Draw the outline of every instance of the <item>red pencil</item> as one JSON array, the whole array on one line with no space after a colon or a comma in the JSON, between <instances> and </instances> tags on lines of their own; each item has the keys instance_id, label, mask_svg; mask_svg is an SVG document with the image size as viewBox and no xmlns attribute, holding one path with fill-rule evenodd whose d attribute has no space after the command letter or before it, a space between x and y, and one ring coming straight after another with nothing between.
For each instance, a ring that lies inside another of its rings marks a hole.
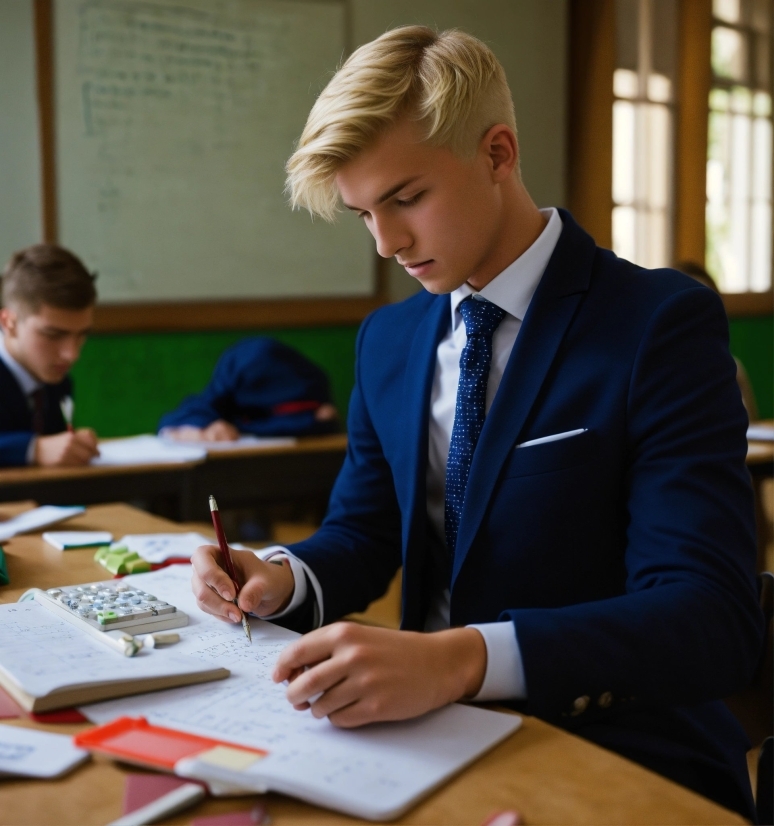
<instances>
[{"instance_id":1,"label":"red pencil","mask_svg":"<svg viewBox=\"0 0 774 826\"><path fill-rule=\"evenodd\" d=\"M234 584L236 593L233 603L239 608L237 599L240 589L235 569L226 537L222 526L217 503L214 496L210 495L209 500L209 505L219 547L223 556L225 568L226 572ZM251 643L251 632L249 622L245 613L240 609L242 624L245 634Z\"/></svg>"}]
</instances>

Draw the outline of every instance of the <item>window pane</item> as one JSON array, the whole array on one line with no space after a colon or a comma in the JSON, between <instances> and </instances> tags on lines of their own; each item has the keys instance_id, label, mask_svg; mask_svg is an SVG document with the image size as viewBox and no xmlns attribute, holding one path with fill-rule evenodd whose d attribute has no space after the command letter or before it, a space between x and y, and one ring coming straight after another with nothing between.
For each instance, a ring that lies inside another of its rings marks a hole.
<instances>
[{"instance_id":1,"label":"window pane","mask_svg":"<svg viewBox=\"0 0 774 826\"><path fill-rule=\"evenodd\" d=\"M631 261L635 259L635 210L631 207L615 207L613 210L612 223L613 249L617 255Z\"/></svg>"},{"instance_id":2,"label":"window pane","mask_svg":"<svg viewBox=\"0 0 774 826\"><path fill-rule=\"evenodd\" d=\"M723 89L711 89L709 97L709 103L710 109L718 111L728 111L730 103L729 98L729 93Z\"/></svg>"},{"instance_id":3,"label":"window pane","mask_svg":"<svg viewBox=\"0 0 774 826\"><path fill-rule=\"evenodd\" d=\"M713 13L715 17L730 22L739 22L740 18L741 7L740 0L713 0Z\"/></svg>"},{"instance_id":4,"label":"window pane","mask_svg":"<svg viewBox=\"0 0 774 826\"><path fill-rule=\"evenodd\" d=\"M651 74L648 78L648 88L647 95L649 99L655 102L667 102L671 100L671 82L669 78L664 75L658 74Z\"/></svg>"},{"instance_id":5,"label":"window pane","mask_svg":"<svg viewBox=\"0 0 774 826\"><path fill-rule=\"evenodd\" d=\"M757 88L766 89L770 87L770 36L766 34L755 35L755 53L754 57L755 71L754 83Z\"/></svg>"},{"instance_id":6,"label":"window pane","mask_svg":"<svg viewBox=\"0 0 774 826\"><path fill-rule=\"evenodd\" d=\"M616 0L615 6L616 24L616 67L630 70L636 73L638 67L639 15L639 0Z\"/></svg>"},{"instance_id":7,"label":"window pane","mask_svg":"<svg viewBox=\"0 0 774 826\"><path fill-rule=\"evenodd\" d=\"M634 104L622 101L615 101L613 109L613 199L616 204L631 204L635 198L635 108Z\"/></svg>"},{"instance_id":8,"label":"window pane","mask_svg":"<svg viewBox=\"0 0 774 826\"><path fill-rule=\"evenodd\" d=\"M622 98L636 98L638 95L638 76L636 72L626 69L616 69L614 72L614 96Z\"/></svg>"},{"instance_id":9,"label":"window pane","mask_svg":"<svg viewBox=\"0 0 774 826\"><path fill-rule=\"evenodd\" d=\"M770 0L752 0L751 26L761 32L765 32L770 31Z\"/></svg>"},{"instance_id":10,"label":"window pane","mask_svg":"<svg viewBox=\"0 0 774 826\"><path fill-rule=\"evenodd\" d=\"M671 118L669 110L666 106L653 105L648 107L648 133L649 165L647 181L648 202L649 206L665 210L669 204L671 140Z\"/></svg>"},{"instance_id":11,"label":"window pane","mask_svg":"<svg viewBox=\"0 0 774 826\"><path fill-rule=\"evenodd\" d=\"M666 211L652 211L646 215L648 228L647 248L643 251L645 255L641 256L646 267L653 268L668 266L670 262L668 251L670 247L669 238L668 216Z\"/></svg>"},{"instance_id":12,"label":"window pane","mask_svg":"<svg viewBox=\"0 0 774 826\"><path fill-rule=\"evenodd\" d=\"M650 7L651 16L650 25L651 58L650 67L655 73L669 77L674 77L677 46L677 13L679 4L672 0L651 0Z\"/></svg>"},{"instance_id":13,"label":"window pane","mask_svg":"<svg viewBox=\"0 0 774 826\"><path fill-rule=\"evenodd\" d=\"M750 114L752 107L752 95L749 89L742 87L735 87L731 90L730 99L730 107L732 112L742 114Z\"/></svg>"},{"instance_id":14,"label":"window pane","mask_svg":"<svg viewBox=\"0 0 774 826\"><path fill-rule=\"evenodd\" d=\"M746 43L741 33L729 28L719 26L712 29L712 69L717 76L739 81L745 81L747 60L746 51Z\"/></svg>"},{"instance_id":15,"label":"window pane","mask_svg":"<svg viewBox=\"0 0 774 826\"><path fill-rule=\"evenodd\" d=\"M752 247L750 281L750 288L754 291L767 291L771 286L771 268L772 212L770 203L760 202L754 204L752 210Z\"/></svg>"},{"instance_id":16,"label":"window pane","mask_svg":"<svg viewBox=\"0 0 774 826\"><path fill-rule=\"evenodd\" d=\"M760 116L767 117L771 115L771 97L768 93L762 92L758 92L754 94L753 103L753 114Z\"/></svg>"},{"instance_id":17,"label":"window pane","mask_svg":"<svg viewBox=\"0 0 774 826\"><path fill-rule=\"evenodd\" d=\"M748 290L749 281L749 248L750 232L749 221L751 120L747 116L735 115L732 117L731 136L730 203L730 249L726 269L726 288L732 292Z\"/></svg>"},{"instance_id":18,"label":"window pane","mask_svg":"<svg viewBox=\"0 0 774 826\"><path fill-rule=\"evenodd\" d=\"M752 196L754 200L771 200L772 186L772 123L768 119L756 118L753 123L753 167Z\"/></svg>"}]
</instances>

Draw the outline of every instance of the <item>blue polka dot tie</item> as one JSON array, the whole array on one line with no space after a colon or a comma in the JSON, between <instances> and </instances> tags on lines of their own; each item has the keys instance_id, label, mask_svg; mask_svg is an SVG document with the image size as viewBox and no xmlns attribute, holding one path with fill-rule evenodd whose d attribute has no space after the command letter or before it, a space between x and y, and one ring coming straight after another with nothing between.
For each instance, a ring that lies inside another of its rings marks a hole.
<instances>
[{"instance_id":1,"label":"blue polka dot tie","mask_svg":"<svg viewBox=\"0 0 774 826\"><path fill-rule=\"evenodd\" d=\"M460 358L460 372L454 422L446 471L445 506L445 530L447 549L453 558L467 482L475 448L485 420L487 383L492 356L492 336L505 314L504 310L489 301L469 297L460 302L459 309L466 327L467 341Z\"/></svg>"}]
</instances>

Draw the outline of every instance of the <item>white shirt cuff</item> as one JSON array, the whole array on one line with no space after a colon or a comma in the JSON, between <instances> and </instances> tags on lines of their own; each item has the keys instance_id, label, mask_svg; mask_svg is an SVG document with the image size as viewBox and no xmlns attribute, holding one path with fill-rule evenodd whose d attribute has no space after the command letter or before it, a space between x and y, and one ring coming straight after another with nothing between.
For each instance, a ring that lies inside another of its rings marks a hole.
<instances>
[{"instance_id":1,"label":"white shirt cuff","mask_svg":"<svg viewBox=\"0 0 774 826\"><path fill-rule=\"evenodd\" d=\"M314 628L318 628L322 624L323 608L322 590L318 580L307 564L296 557L286 548L282 546L271 546L254 552L261 559L267 562L273 559L282 558L287 559L294 578L295 586L293 595L289 604L283 611L260 618L269 621L283 617L300 607L307 598L307 576L312 584L315 596Z\"/></svg>"},{"instance_id":2,"label":"white shirt cuff","mask_svg":"<svg viewBox=\"0 0 774 826\"><path fill-rule=\"evenodd\" d=\"M482 624L474 624L467 626L476 629L483 636L487 652L487 664L484 680L480 690L472 700L478 702L527 698L526 682L521 654L513 622L507 621Z\"/></svg>"}]
</instances>

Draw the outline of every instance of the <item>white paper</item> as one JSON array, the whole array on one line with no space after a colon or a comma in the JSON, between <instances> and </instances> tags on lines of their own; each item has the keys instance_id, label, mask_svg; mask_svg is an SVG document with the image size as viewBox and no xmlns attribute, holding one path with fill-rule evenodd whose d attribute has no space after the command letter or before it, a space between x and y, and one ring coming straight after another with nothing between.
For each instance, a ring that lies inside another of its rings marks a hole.
<instances>
[{"instance_id":1,"label":"white paper","mask_svg":"<svg viewBox=\"0 0 774 826\"><path fill-rule=\"evenodd\" d=\"M326 719L316 720L309 711L297 712L285 698L285 686L273 683L270 675L280 651L299 635L252 617L253 645L244 639L240 625L220 622L200 611L190 590L189 573L182 565L155 572L127 577L130 582L177 605L192 618L188 627L180 629L180 650L214 664L230 668L233 677L226 681L182 688L96 704L81 709L93 722L104 723L123 715L145 717L152 723L269 751L269 756L255 764L246 774L230 773L216 779L233 783L240 781L259 792L265 786L361 817L392 817L519 727L521 718L454 704L411 721L376 725L354 730L337 729Z\"/></svg>"},{"instance_id":2,"label":"white paper","mask_svg":"<svg viewBox=\"0 0 774 826\"><path fill-rule=\"evenodd\" d=\"M59 550L74 549L86 547L92 547L110 544L113 538L111 533L100 531L61 531L57 532L44 532L42 536L43 540Z\"/></svg>"},{"instance_id":3,"label":"white paper","mask_svg":"<svg viewBox=\"0 0 774 826\"><path fill-rule=\"evenodd\" d=\"M60 688L72 688L97 683L108 683L193 673L209 670L209 664L171 649L145 650L130 658L91 638L38 603L28 602L0 604L0 669L15 683L33 697L43 697Z\"/></svg>"},{"instance_id":4,"label":"white paper","mask_svg":"<svg viewBox=\"0 0 774 826\"><path fill-rule=\"evenodd\" d=\"M124 465L170 463L182 463L206 459L207 452L204 448L194 444L168 441L153 435L148 434L128 438L99 442L100 455L91 461L91 465Z\"/></svg>"},{"instance_id":5,"label":"white paper","mask_svg":"<svg viewBox=\"0 0 774 826\"><path fill-rule=\"evenodd\" d=\"M190 558L198 546L205 545L218 544L214 539L194 532L176 534L170 533L128 535L119 540L116 544L137 553L144 559L152 563L160 563L172 557Z\"/></svg>"},{"instance_id":6,"label":"white paper","mask_svg":"<svg viewBox=\"0 0 774 826\"><path fill-rule=\"evenodd\" d=\"M86 760L90 756L88 752L74 746L69 736L13 726L0 724L0 775L16 775L43 778L51 778L58 777Z\"/></svg>"},{"instance_id":7,"label":"white paper","mask_svg":"<svg viewBox=\"0 0 774 826\"><path fill-rule=\"evenodd\" d=\"M66 507L49 505L32 509L4 522L0 523L0 541L8 539L18 534L36 530L40 528L62 521L83 513L85 508L80 506Z\"/></svg>"},{"instance_id":8,"label":"white paper","mask_svg":"<svg viewBox=\"0 0 774 826\"><path fill-rule=\"evenodd\" d=\"M774 426L761 424L753 424L748 427L747 434L748 440L755 441L774 441Z\"/></svg>"},{"instance_id":9,"label":"white paper","mask_svg":"<svg viewBox=\"0 0 774 826\"><path fill-rule=\"evenodd\" d=\"M203 448L209 453L225 452L247 448L271 448L291 446L297 443L297 439L293 437L260 437L249 435L244 435L235 440L221 441L190 441L172 439L167 437L161 437L164 442L173 445L189 445Z\"/></svg>"}]
</instances>

